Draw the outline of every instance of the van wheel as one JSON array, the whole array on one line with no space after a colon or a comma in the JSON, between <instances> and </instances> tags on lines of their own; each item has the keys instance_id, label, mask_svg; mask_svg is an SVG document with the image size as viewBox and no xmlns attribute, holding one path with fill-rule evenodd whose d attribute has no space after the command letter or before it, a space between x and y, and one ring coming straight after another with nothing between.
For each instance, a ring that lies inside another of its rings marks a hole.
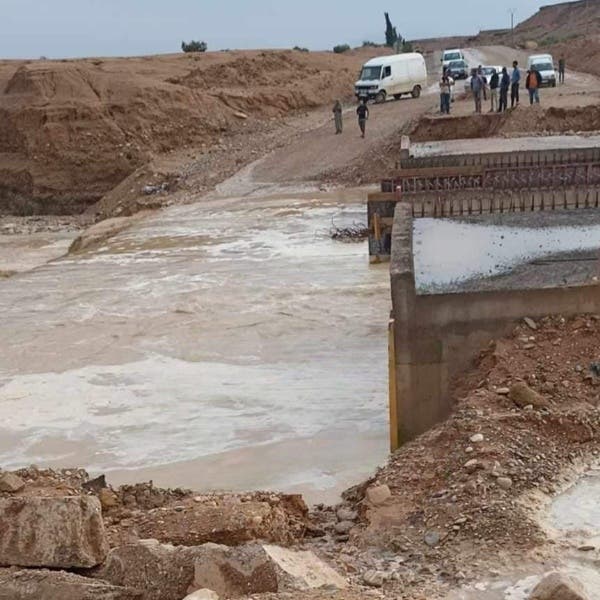
<instances>
[{"instance_id":1,"label":"van wheel","mask_svg":"<svg viewBox=\"0 0 600 600\"><path fill-rule=\"evenodd\" d=\"M419 98L421 93L421 87L419 86L415 86L412 91L411 94L414 99Z\"/></svg>"},{"instance_id":2,"label":"van wheel","mask_svg":"<svg viewBox=\"0 0 600 600\"><path fill-rule=\"evenodd\" d=\"M402 96L402 94L394 94L394 99L396 100L400 100Z\"/></svg>"},{"instance_id":3,"label":"van wheel","mask_svg":"<svg viewBox=\"0 0 600 600\"><path fill-rule=\"evenodd\" d=\"M384 90L380 90L375 97L375 102L378 104L384 103L386 100L386 93Z\"/></svg>"}]
</instances>

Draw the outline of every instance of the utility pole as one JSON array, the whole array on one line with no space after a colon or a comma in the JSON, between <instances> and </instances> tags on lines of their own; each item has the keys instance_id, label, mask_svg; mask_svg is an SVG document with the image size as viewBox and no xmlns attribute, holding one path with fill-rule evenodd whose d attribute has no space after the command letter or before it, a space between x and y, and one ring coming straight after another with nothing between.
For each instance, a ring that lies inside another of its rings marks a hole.
<instances>
[{"instance_id":1,"label":"utility pole","mask_svg":"<svg viewBox=\"0 0 600 600\"><path fill-rule=\"evenodd\" d=\"M514 17L516 10L517 9L508 9L510 10L511 20L511 44L513 48L515 47L514 28Z\"/></svg>"}]
</instances>

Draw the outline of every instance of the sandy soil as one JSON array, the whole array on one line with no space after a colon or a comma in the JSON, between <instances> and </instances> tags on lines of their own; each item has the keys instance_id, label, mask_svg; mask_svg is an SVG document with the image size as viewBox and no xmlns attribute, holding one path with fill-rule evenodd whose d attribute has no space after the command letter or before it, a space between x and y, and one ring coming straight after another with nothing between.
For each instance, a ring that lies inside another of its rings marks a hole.
<instances>
[{"instance_id":1,"label":"sandy soil","mask_svg":"<svg viewBox=\"0 0 600 600\"><path fill-rule=\"evenodd\" d=\"M288 51L248 51L216 52L199 55L173 55L120 59L93 59L62 61L0 61L0 175L3 210L19 214L77 212L96 201L141 166L174 150L193 149L196 155L207 153L221 143L224 135L251 128L254 121L269 121L349 97L360 65L383 50L355 50L342 55Z\"/></svg>"}]
</instances>

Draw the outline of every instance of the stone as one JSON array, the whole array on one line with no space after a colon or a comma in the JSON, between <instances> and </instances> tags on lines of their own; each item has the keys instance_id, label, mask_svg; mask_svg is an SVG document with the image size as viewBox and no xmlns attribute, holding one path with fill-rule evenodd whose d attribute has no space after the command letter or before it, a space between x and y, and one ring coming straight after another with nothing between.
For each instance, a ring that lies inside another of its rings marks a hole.
<instances>
[{"instance_id":1,"label":"stone","mask_svg":"<svg viewBox=\"0 0 600 600\"><path fill-rule=\"evenodd\" d=\"M518 407L523 408L530 405L536 408L545 408L549 406L548 401L542 396L523 382L519 382L514 384L510 389L509 397Z\"/></svg>"},{"instance_id":2,"label":"stone","mask_svg":"<svg viewBox=\"0 0 600 600\"><path fill-rule=\"evenodd\" d=\"M464 468L468 471L466 472L472 473L476 471L479 467L479 461L476 459L471 459L464 464Z\"/></svg>"},{"instance_id":3,"label":"stone","mask_svg":"<svg viewBox=\"0 0 600 600\"><path fill-rule=\"evenodd\" d=\"M438 531L430 531L426 533L424 537L424 541L428 546L433 547L437 546L440 543L441 537Z\"/></svg>"},{"instance_id":4,"label":"stone","mask_svg":"<svg viewBox=\"0 0 600 600\"><path fill-rule=\"evenodd\" d=\"M348 534L354 526L354 523L350 521L341 521L343 522L339 522L334 526L335 532L342 535L347 534Z\"/></svg>"},{"instance_id":5,"label":"stone","mask_svg":"<svg viewBox=\"0 0 600 600\"><path fill-rule=\"evenodd\" d=\"M144 597L141 591L112 585L103 581L91 579L74 574L60 571L8 569L0 569L0 600L142 600Z\"/></svg>"},{"instance_id":6,"label":"stone","mask_svg":"<svg viewBox=\"0 0 600 600\"><path fill-rule=\"evenodd\" d=\"M25 487L25 482L21 478L14 474L10 472L4 472L0 474L0 492L10 493L14 493L18 492Z\"/></svg>"},{"instance_id":7,"label":"stone","mask_svg":"<svg viewBox=\"0 0 600 600\"><path fill-rule=\"evenodd\" d=\"M286 591L304 591L328 586L337 589L343 589L348 585L344 578L309 551L295 551L272 545L251 544L235 547L230 547L213 544L206 544L198 549L203 553L195 561L193 588L207 588L215 591L222 598L235 598L255 594L274 593Z\"/></svg>"},{"instance_id":8,"label":"stone","mask_svg":"<svg viewBox=\"0 0 600 600\"><path fill-rule=\"evenodd\" d=\"M211 590L207 589L203 589L192 593L185 597L184 600L219 600L219 595L215 592Z\"/></svg>"},{"instance_id":9,"label":"stone","mask_svg":"<svg viewBox=\"0 0 600 600\"><path fill-rule=\"evenodd\" d=\"M476 443L481 443L484 441L484 437L482 434L478 433L479 434L475 434L470 438L470 442L473 443L478 444Z\"/></svg>"},{"instance_id":10,"label":"stone","mask_svg":"<svg viewBox=\"0 0 600 600\"><path fill-rule=\"evenodd\" d=\"M102 519L100 501L94 496L54 497L34 497L0 497L0 564L13 566L62 569L81 568L91 568L103 562L109 549Z\"/></svg>"},{"instance_id":11,"label":"stone","mask_svg":"<svg viewBox=\"0 0 600 600\"><path fill-rule=\"evenodd\" d=\"M237 111L233 113L235 117L240 119L245 120L248 118L248 115L240 111Z\"/></svg>"},{"instance_id":12,"label":"stone","mask_svg":"<svg viewBox=\"0 0 600 600\"><path fill-rule=\"evenodd\" d=\"M149 539L115 548L110 551L104 564L93 571L92 576L109 582L114 585L144 590L144 600L181 600L189 591L208 586L193 586L195 561L204 554L201 549L196 547L177 547Z\"/></svg>"},{"instance_id":13,"label":"stone","mask_svg":"<svg viewBox=\"0 0 600 600\"><path fill-rule=\"evenodd\" d=\"M363 575L363 582L367 585L371 587L382 587L385 582L386 578L386 574L384 572L375 570L368 570Z\"/></svg>"},{"instance_id":14,"label":"stone","mask_svg":"<svg viewBox=\"0 0 600 600\"><path fill-rule=\"evenodd\" d=\"M98 497L100 501L103 511L107 511L118 506L119 504L119 500L117 494L112 490L108 488L102 488L98 493Z\"/></svg>"},{"instance_id":15,"label":"stone","mask_svg":"<svg viewBox=\"0 0 600 600\"><path fill-rule=\"evenodd\" d=\"M358 513L350 509L342 507L338 509L336 514L338 519L340 522L349 521L356 521L358 518Z\"/></svg>"},{"instance_id":16,"label":"stone","mask_svg":"<svg viewBox=\"0 0 600 600\"><path fill-rule=\"evenodd\" d=\"M373 486L368 488L365 495L368 502L374 505L381 505L391 498L392 494L390 488L386 485L381 485L379 486Z\"/></svg>"},{"instance_id":17,"label":"stone","mask_svg":"<svg viewBox=\"0 0 600 600\"><path fill-rule=\"evenodd\" d=\"M511 479L507 477L498 477L497 479L497 483L499 487L505 490L507 490L511 488L513 483Z\"/></svg>"},{"instance_id":18,"label":"stone","mask_svg":"<svg viewBox=\"0 0 600 600\"><path fill-rule=\"evenodd\" d=\"M525 317L524 320L525 324L531 329L533 330L537 330L538 328L537 323L532 319L528 317Z\"/></svg>"},{"instance_id":19,"label":"stone","mask_svg":"<svg viewBox=\"0 0 600 600\"><path fill-rule=\"evenodd\" d=\"M590 600L583 587L579 581L570 576L557 573L553 573L543 578L530 595L529 600Z\"/></svg>"},{"instance_id":20,"label":"stone","mask_svg":"<svg viewBox=\"0 0 600 600\"><path fill-rule=\"evenodd\" d=\"M510 388L505 387L501 387L496 390L496 393L499 395L508 396L510 393Z\"/></svg>"}]
</instances>

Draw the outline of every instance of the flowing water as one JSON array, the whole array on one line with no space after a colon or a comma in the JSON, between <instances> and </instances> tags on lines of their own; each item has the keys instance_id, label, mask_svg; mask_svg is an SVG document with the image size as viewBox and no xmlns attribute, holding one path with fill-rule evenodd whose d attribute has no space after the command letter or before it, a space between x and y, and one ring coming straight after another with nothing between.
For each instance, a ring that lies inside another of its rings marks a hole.
<instances>
[{"instance_id":1,"label":"flowing water","mask_svg":"<svg viewBox=\"0 0 600 600\"><path fill-rule=\"evenodd\" d=\"M390 306L388 268L368 265L367 244L343 244L330 241L328 227L365 221L364 191L344 197L213 200L160 212L115 237L94 252L67 257L0 283L0 463L5 469L31 464L87 467L92 473L106 472L113 483L153 479L156 484L204 489L234 489L274 488L303 491L312 500L331 500L343 488L359 481L387 457L387 323Z\"/></svg>"}]
</instances>

